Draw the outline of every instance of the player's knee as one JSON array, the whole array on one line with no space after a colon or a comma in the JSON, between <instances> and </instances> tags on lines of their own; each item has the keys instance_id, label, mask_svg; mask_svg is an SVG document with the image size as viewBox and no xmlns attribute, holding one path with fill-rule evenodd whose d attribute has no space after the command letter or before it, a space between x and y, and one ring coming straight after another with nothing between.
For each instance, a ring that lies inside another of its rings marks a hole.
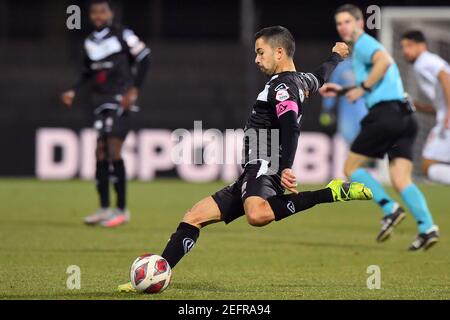
<instances>
[{"instance_id":1,"label":"player's knee","mask_svg":"<svg viewBox=\"0 0 450 320\"><path fill-rule=\"evenodd\" d=\"M115 161L119 161L122 160L122 157L120 153L119 154L115 154L115 153L111 155L110 158L111 160L115 162Z\"/></svg>"},{"instance_id":2,"label":"player's knee","mask_svg":"<svg viewBox=\"0 0 450 320\"><path fill-rule=\"evenodd\" d=\"M400 193L401 192L408 186L412 183L412 178L404 175L399 174L401 175L395 175L391 176L392 184L395 190Z\"/></svg>"},{"instance_id":3,"label":"player's knee","mask_svg":"<svg viewBox=\"0 0 450 320\"><path fill-rule=\"evenodd\" d=\"M103 149L98 148L96 151L96 161L102 161L107 160L106 158L106 154Z\"/></svg>"},{"instance_id":4,"label":"player's knee","mask_svg":"<svg viewBox=\"0 0 450 320\"><path fill-rule=\"evenodd\" d=\"M262 227L270 223L273 219L271 216L255 210L246 213L247 222L252 226L258 227Z\"/></svg>"},{"instance_id":5,"label":"player's knee","mask_svg":"<svg viewBox=\"0 0 450 320\"><path fill-rule=\"evenodd\" d=\"M200 223L201 221L200 216L191 210L190 210L185 213L185 214L182 221L186 223L200 227Z\"/></svg>"}]
</instances>

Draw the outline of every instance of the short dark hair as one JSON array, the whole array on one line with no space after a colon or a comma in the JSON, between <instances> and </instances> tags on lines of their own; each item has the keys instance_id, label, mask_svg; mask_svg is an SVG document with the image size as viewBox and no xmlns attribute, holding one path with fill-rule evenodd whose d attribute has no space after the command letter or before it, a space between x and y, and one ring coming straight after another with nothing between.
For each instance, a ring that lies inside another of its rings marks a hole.
<instances>
[{"instance_id":1,"label":"short dark hair","mask_svg":"<svg viewBox=\"0 0 450 320\"><path fill-rule=\"evenodd\" d=\"M340 13L346 12L353 16L356 20L361 20L363 19L363 15L362 11L358 6L351 4L346 4L342 5L336 9L335 16Z\"/></svg>"},{"instance_id":2,"label":"short dark hair","mask_svg":"<svg viewBox=\"0 0 450 320\"><path fill-rule=\"evenodd\" d=\"M89 3L89 7L93 6L94 5L107 4L110 9L112 9L112 6L111 1L107 0L91 0Z\"/></svg>"},{"instance_id":3,"label":"short dark hair","mask_svg":"<svg viewBox=\"0 0 450 320\"><path fill-rule=\"evenodd\" d=\"M260 38L263 38L269 42L272 47L279 46L285 49L288 56L292 58L295 52L295 40L293 36L290 31L286 28L281 26L273 26L267 27L262 29L255 34L254 39L255 41Z\"/></svg>"},{"instance_id":4,"label":"short dark hair","mask_svg":"<svg viewBox=\"0 0 450 320\"><path fill-rule=\"evenodd\" d=\"M405 32L401 37L402 40L405 39L411 40L417 43L426 43L426 39L424 35L421 31L417 30L412 30Z\"/></svg>"}]
</instances>

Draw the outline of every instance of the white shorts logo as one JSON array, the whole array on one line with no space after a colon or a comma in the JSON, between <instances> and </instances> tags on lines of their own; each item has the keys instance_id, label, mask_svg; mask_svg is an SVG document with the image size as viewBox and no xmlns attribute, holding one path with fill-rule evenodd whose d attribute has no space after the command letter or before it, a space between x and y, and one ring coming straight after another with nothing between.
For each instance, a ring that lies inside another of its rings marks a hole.
<instances>
[{"instance_id":1,"label":"white shorts logo","mask_svg":"<svg viewBox=\"0 0 450 320\"><path fill-rule=\"evenodd\" d=\"M192 249L195 244L195 241L190 238L185 238L183 239L183 243L184 253L186 254Z\"/></svg>"},{"instance_id":2,"label":"white shorts logo","mask_svg":"<svg viewBox=\"0 0 450 320\"><path fill-rule=\"evenodd\" d=\"M241 197L243 198L245 196L246 192L247 181L243 183L241 188L241 192L242 196Z\"/></svg>"},{"instance_id":3,"label":"white shorts logo","mask_svg":"<svg viewBox=\"0 0 450 320\"><path fill-rule=\"evenodd\" d=\"M304 101L305 96L302 90L300 88L299 90L299 97L301 102L305 102Z\"/></svg>"},{"instance_id":4,"label":"white shorts logo","mask_svg":"<svg viewBox=\"0 0 450 320\"><path fill-rule=\"evenodd\" d=\"M287 208L291 213L295 213L295 206L292 201L289 201L287 204Z\"/></svg>"}]
</instances>

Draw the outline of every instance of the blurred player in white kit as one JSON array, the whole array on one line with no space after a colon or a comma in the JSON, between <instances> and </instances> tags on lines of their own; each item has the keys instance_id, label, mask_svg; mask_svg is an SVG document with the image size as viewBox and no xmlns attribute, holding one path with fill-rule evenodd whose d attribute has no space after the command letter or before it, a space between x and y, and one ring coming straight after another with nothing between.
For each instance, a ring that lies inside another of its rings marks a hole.
<instances>
[{"instance_id":1,"label":"blurred player in white kit","mask_svg":"<svg viewBox=\"0 0 450 320\"><path fill-rule=\"evenodd\" d=\"M411 30L402 35L401 41L401 45L404 57L408 62L412 64L418 85L420 89L432 103L432 106L415 103L419 110L436 113L436 123L429 135L422 154L423 158L422 170L429 179L434 182L450 185L450 67L448 63L438 55L428 51L427 45L425 37L421 31Z\"/></svg>"}]
</instances>

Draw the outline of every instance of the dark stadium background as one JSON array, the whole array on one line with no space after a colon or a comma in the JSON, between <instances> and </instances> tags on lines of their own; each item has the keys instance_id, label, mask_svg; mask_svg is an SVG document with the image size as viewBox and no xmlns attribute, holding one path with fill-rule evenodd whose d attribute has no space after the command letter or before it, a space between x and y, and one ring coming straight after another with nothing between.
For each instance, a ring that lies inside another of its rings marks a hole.
<instances>
[{"instance_id":1,"label":"dark stadium background","mask_svg":"<svg viewBox=\"0 0 450 320\"><path fill-rule=\"evenodd\" d=\"M306 1L245 1L234 0L220 1L194 0L145 0L123 1L113 1L119 21L133 29L152 49L152 63L148 78L141 92L140 104L142 111L134 121L135 128L192 128L194 120L203 120L203 128L242 128L254 99L265 79L254 66L253 42L252 33L265 26L281 24L293 31L297 41L296 61L298 70L311 71L326 57L337 38L333 21L333 11L342 2ZM88 1L50 1L0 0L0 90L1 94L0 131L0 176L33 176L35 172L35 134L38 127L64 127L76 130L91 126L90 111L82 94L78 99L72 111L66 110L59 101L59 95L77 79L81 63L82 41L90 30L86 14ZM318 122L320 98L310 100L305 112L303 131L323 131ZM80 5L83 13L82 31L71 31L66 28L66 8L72 4ZM439 1L357 1L364 8L370 5L444 5Z\"/></svg>"}]
</instances>

